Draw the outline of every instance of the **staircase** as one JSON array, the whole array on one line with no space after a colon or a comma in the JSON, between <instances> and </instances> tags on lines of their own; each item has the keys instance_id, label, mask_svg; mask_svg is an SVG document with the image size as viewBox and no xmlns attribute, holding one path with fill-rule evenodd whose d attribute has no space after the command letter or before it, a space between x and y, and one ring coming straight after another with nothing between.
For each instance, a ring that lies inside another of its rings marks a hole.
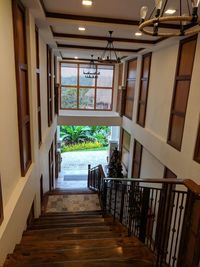
<instances>
[{"instance_id":1,"label":"staircase","mask_svg":"<svg viewBox=\"0 0 200 267\"><path fill-rule=\"evenodd\" d=\"M151 267L155 266L155 260L153 255L147 247L136 238L132 237L128 237L127 230L120 223L113 223L112 217L103 217L102 211L86 211L84 212L78 212L44 213L39 219L35 219L24 233L20 244L16 245L14 252L7 257L4 267L73 267L98 267L102 266L107 267L113 266L120 267Z\"/></svg>"}]
</instances>

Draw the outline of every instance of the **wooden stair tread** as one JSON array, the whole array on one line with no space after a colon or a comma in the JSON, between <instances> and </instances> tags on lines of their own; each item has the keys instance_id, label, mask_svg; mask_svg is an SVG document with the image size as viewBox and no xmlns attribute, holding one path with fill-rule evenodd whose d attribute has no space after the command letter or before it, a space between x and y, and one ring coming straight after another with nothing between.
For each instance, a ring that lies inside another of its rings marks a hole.
<instances>
[{"instance_id":1,"label":"wooden stair tread","mask_svg":"<svg viewBox=\"0 0 200 267\"><path fill-rule=\"evenodd\" d=\"M100 259L102 260L90 261L86 261L66 262L50 263L30 264L18 264L6 265L6 267L154 267L157 266L153 263L143 259L139 260L125 260L121 261L113 259L107 260L109 259L104 260Z\"/></svg>"},{"instance_id":2,"label":"wooden stair tread","mask_svg":"<svg viewBox=\"0 0 200 267\"><path fill-rule=\"evenodd\" d=\"M24 253L24 255L18 251L9 256L9 260L13 262L18 261L22 263L29 263L27 262L36 263L48 262L69 261L86 260L107 259L134 260L132 259L139 260L144 258L149 261L154 260L154 256L150 253L149 249L143 246L142 248L138 247L125 247L119 246L115 248L81 248L64 250L56 251L41 251L41 253Z\"/></svg>"},{"instance_id":3,"label":"wooden stair tread","mask_svg":"<svg viewBox=\"0 0 200 267\"><path fill-rule=\"evenodd\" d=\"M23 234L20 244L16 246L13 254L9 254L3 267L112 267L155 267L155 260L154 256L146 246L136 238L132 237L128 237L127 229L119 223L113 223L113 218L109 216L105 217L103 211L95 210L97 211L69 212L52 212L42 214L39 218L34 220L27 230Z\"/></svg>"},{"instance_id":4,"label":"wooden stair tread","mask_svg":"<svg viewBox=\"0 0 200 267\"><path fill-rule=\"evenodd\" d=\"M83 222L77 223L79 222L73 223L69 223L65 222L61 223L56 222L52 223L48 222L49 223L41 224L43 223L37 224L35 224L28 227L28 230L38 229L38 230L42 229L59 228L65 228L82 227L94 226L96 227L105 226L105 223L103 222Z\"/></svg>"},{"instance_id":5,"label":"wooden stair tread","mask_svg":"<svg viewBox=\"0 0 200 267\"><path fill-rule=\"evenodd\" d=\"M113 238L101 239L92 239L72 240L66 240L44 241L40 242L40 244L36 243L31 243L21 244L16 246L15 250L31 251L42 250L50 250L54 249L57 250L68 249L77 248L77 246L82 247L80 248L85 248L96 247L94 248L103 247L107 247L128 246L145 246L144 244L140 242L137 238L129 237L123 237L121 238L117 237L115 238L111 237Z\"/></svg>"}]
</instances>

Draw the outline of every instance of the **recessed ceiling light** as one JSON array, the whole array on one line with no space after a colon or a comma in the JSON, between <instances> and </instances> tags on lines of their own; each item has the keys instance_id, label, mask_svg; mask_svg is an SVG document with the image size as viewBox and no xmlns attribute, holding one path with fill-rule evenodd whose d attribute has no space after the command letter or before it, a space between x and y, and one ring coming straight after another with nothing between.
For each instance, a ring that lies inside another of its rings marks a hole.
<instances>
[{"instance_id":1,"label":"recessed ceiling light","mask_svg":"<svg viewBox=\"0 0 200 267\"><path fill-rule=\"evenodd\" d=\"M78 27L79 31L85 31L85 27L79 27L79 29Z\"/></svg>"},{"instance_id":2,"label":"recessed ceiling light","mask_svg":"<svg viewBox=\"0 0 200 267\"><path fill-rule=\"evenodd\" d=\"M137 32L136 31L135 36L141 36L143 34L141 32Z\"/></svg>"},{"instance_id":3,"label":"recessed ceiling light","mask_svg":"<svg viewBox=\"0 0 200 267\"><path fill-rule=\"evenodd\" d=\"M75 55L74 59L78 59L77 55L76 57Z\"/></svg>"},{"instance_id":4,"label":"recessed ceiling light","mask_svg":"<svg viewBox=\"0 0 200 267\"><path fill-rule=\"evenodd\" d=\"M176 11L175 9L167 9L165 12L165 14L171 15L177 12Z\"/></svg>"},{"instance_id":5,"label":"recessed ceiling light","mask_svg":"<svg viewBox=\"0 0 200 267\"><path fill-rule=\"evenodd\" d=\"M82 5L90 6L94 3L93 2L92 0L82 0Z\"/></svg>"}]
</instances>

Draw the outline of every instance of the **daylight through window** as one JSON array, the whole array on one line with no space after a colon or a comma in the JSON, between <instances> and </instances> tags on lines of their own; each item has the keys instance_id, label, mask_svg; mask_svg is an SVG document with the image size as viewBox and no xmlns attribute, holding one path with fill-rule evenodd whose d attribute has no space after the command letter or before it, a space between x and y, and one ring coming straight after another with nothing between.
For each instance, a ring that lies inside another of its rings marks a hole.
<instances>
[{"instance_id":1,"label":"daylight through window","mask_svg":"<svg viewBox=\"0 0 200 267\"><path fill-rule=\"evenodd\" d=\"M112 110L113 87L114 67L113 65L104 65L96 64L97 71L101 73L98 78L85 78L84 71L87 67L87 64L61 63L61 99L60 103L61 109L86 110Z\"/></svg>"}]
</instances>

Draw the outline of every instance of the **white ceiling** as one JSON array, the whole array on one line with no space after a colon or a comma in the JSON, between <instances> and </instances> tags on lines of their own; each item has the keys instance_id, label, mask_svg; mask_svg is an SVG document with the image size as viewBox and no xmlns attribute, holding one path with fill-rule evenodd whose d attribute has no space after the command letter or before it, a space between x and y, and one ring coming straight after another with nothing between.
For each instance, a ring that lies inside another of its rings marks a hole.
<instances>
[{"instance_id":1,"label":"white ceiling","mask_svg":"<svg viewBox=\"0 0 200 267\"><path fill-rule=\"evenodd\" d=\"M106 23L98 20L94 22L83 20L76 20L74 17L69 19L68 17L62 18L54 18L47 13L57 13L69 15L107 18L111 18L121 20L135 20L139 21L140 17L140 10L141 6L145 5L149 7L149 10L152 10L154 6L154 0L93 0L94 4L90 7L82 6L82 0L23 0L24 4L33 10L35 15L43 13L43 18L37 20L40 25L41 25L44 32L48 32L48 42L55 48L58 43L57 51L64 57L73 58L76 56L80 58L89 58L92 53L95 59L102 54L107 42L106 40L85 39L80 36L87 36L108 37L108 31L113 30L113 38L123 38L130 39L131 42L114 41L114 46L116 50L119 48L135 50L136 49L144 49L155 45L155 41L160 39L157 37L145 36L137 37L133 34L138 30L138 25L130 25L114 23ZM169 0L168 8L173 8L178 9L179 4L179 0ZM94 47L102 47L102 51L89 48L89 49L73 48L69 46ZM66 36L58 37L53 36L53 33L72 35L80 35L75 38ZM130 56L136 54L132 52L117 52L118 56ZM85 27L87 31L81 32L78 30L79 25ZM145 42L145 40L151 41L151 44ZM61 45L66 45L69 47L61 47ZM50 41L50 35L52 40Z\"/></svg>"}]
</instances>

